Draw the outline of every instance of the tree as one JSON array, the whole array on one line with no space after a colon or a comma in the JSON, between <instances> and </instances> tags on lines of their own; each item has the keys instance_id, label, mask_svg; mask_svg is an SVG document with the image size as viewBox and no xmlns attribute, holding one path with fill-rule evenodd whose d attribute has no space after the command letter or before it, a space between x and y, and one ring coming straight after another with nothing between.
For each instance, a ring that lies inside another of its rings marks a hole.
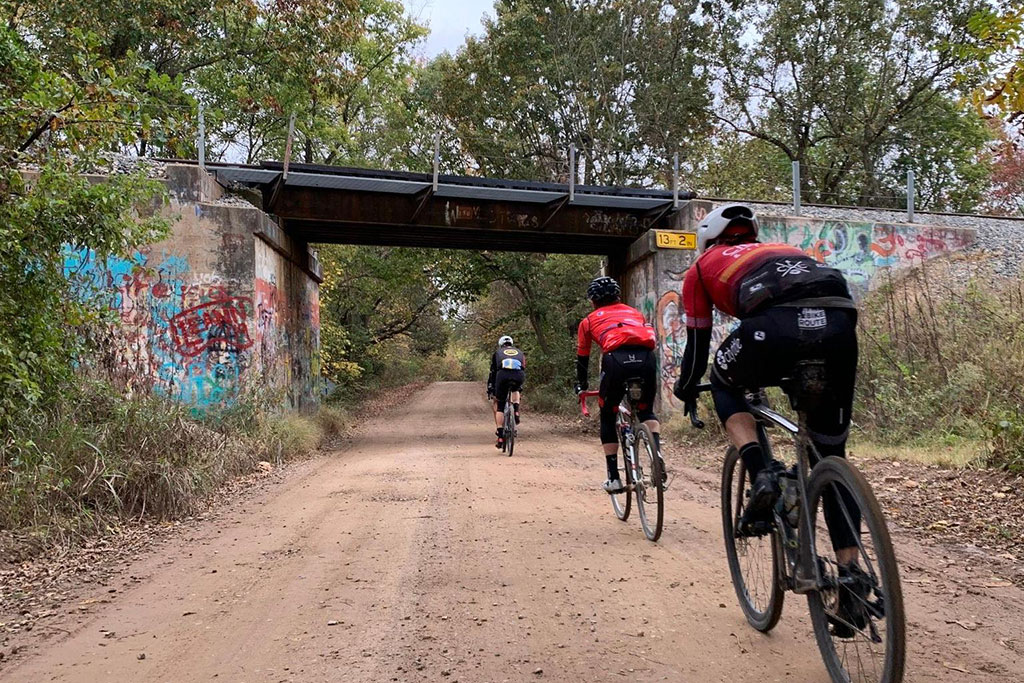
<instances>
[{"instance_id":1,"label":"tree","mask_svg":"<svg viewBox=\"0 0 1024 683\"><path fill-rule=\"evenodd\" d=\"M997 142L994 147L994 160L992 178L992 189L987 204L988 208L1000 214L1024 216L1024 146L1017 144L1003 129L1000 123L994 122L993 126L997 134Z\"/></svg>"},{"instance_id":2,"label":"tree","mask_svg":"<svg viewBox=\"0 0 1024 683\"><path fill-rule=\"evenodd\" d=\"M390 357L389 344L401 338L422 351L434 344L436 353L444 353L447 337L441 319L451 317L457 308L466 304L482 291L487 283L480 279L478 271L469 264L465 253L441 250L325 245L319 251L325 279L321 289L321 338L325 370L329 378L338 383L349 382L364 372L375 373Z\"/></svg>"},{"instance_id":3,"label":"tree","mask_svg":"<svg viewBox=\"0 0 1024 683\"><path fill-rule=\"evenodd\" d=\"M495 19L487 21L482 38L470 37L455 56L443 55L430 64L420 89L445 140L458 140L457 146L446 150L448 168L485 175L566 181L568 146L578 147L579 181L596 184L650 183L658 176L664 182L674 151L686 156L692 139L702 133L707 124L707 69L700 52L705 40L693 18L697 1L636 0L626 3L609 0L577 0L565 3L499 0Z\"/></svg>"},{"instance_id":4,"label":"tree","mask_svg":"<svg viewBox=\"0 0 1024 683\"><path fill-rule=\"evenodd\" d=\"M138 175L113 177L108 183L92 184L80 174L95 165L97 154L134 136L135 128L124 125L142 94L133 88L135 77L93 49L98 43L95 35L79 33L73 36L78 59L52 62L35 52L33 43L15 28L10 16L0 26L0 468L6 448L23 444L15 426L61 394L82 345L81 326L99 320L99 311L71 295L63 266L65 249L90 250L100 259L112 254L126 256L136 245L158 240L166 224L161 218L137 218L137 207L161 195L160 186ZM36 171L26 177L18 166L27 159L36 162Z\"/></svg>"},{"instance_id":5,"label":"tree","mask_svg":"<svg viewBox=\"0 0 1024 683\"><path fill-rule=\"evenodd\" d=\"M1003 115L1010 124L1024 125L1024 4L1019 0L1010 0L1003 12L988 8L983 8L972 16L969 25L972 33L980 42L973 50L968 49L966 53L976 58L986 77L986 81L973 92L973 100L981 113L993 109Z\"/></svg>"},{"instance_id":6,"label":"tree","mask_svg":"<svg viewBox=\"0 0 1024 683\"><path fill-rule=\"evenodd\" d=\"M779 2L752 1L709 5L714 28L710 42L719 47L719 82L725 104L714 113L722 125L778 148L788 159L802 163L802 192L806 200L851 201L867 204L888 193L886 177L894 172L891 160L911 132L919 137L933 134L924 124L937 107L953 117L958 114L935 100L953 97L968 84L957 78L967 60L961 47L972 43L967 20L983 3L979 0L783 0ZM920 143L935 150L946 147L924 139Z\"/></svg>"}]
</instances>

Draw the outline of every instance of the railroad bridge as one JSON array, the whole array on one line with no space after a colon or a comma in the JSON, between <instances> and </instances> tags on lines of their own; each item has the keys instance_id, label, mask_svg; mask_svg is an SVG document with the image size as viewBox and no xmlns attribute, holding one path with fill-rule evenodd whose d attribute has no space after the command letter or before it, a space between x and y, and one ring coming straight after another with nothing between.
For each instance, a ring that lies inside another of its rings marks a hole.
<instances>
[{"instance_id":1,"label":"railroad bridge","mask_svg":"<svg viewBox=\"0 0 1024 683\"><path fill-rule=\"evenodd\" d=\"M313 244L328 243L590 254L604 256L606 271L622 280L628 302L641 308L658 329L663 409L671 409L670 388L685 340L679 306L679 282L694 253L686 234L713 204L678 191L585 186L512 180L268 162L257 166L169 161L163 170L172 201L166 210L174 224L167 240L144 248L131 258L97 263L89 254L69 253L66 266L84 296L106 296L122 318L115 369L131 388L165 395L200 407L232 402L249 382L281 390L289 407L304 410L316 406L320 397L319 331L319 284L323 278ZM845 270L857 288L866 289L877 272L964 247L973 242L973 231L881 222L823 220L787 215L763 216L765 238L790 242Z\"/></svg>"}]
</instances>

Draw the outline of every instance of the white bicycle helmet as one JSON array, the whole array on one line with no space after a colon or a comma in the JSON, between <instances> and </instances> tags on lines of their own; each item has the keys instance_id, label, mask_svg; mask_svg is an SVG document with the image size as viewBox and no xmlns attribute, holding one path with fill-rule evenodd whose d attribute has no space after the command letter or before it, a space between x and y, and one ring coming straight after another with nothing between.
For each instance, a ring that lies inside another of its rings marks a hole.
<instances>
[{"instance_id":1,"label":"white bicycle helmet","mask_svg":"<svg viewBox=\"0 0 1024 683\"><path fill-rule=\"evenodd\" d=\"M513 340L509 335L504 335L499 338L498 342L498 346L500 347L513 345Z\"/></svg>"},{"instance_id":2,"label":"white bicycle helmet","mask_svg":"<svg viewBox=\"0 0 1024 683\"><path fill-rule=\"evenodd\" d=\"M697 230L697 245L699 253L703 253L708 246L708 242L719 237L731 226L742 221L751 225L755 239L759 230L759 223L755 213L749 206L739 203L732 203L718 208L707 214L699 224Z\"/></svg>"}]
</instances>

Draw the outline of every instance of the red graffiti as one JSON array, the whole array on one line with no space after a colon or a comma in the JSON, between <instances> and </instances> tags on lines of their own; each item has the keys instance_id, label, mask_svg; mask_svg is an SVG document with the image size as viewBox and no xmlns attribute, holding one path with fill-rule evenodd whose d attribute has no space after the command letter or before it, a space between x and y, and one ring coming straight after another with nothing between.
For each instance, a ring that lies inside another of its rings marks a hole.
<instances>
[{"instance_id":1,"label":"red graffiti","mask_svg":"<svg viewBox=\"0 0 1024 683\"><path fill-rule=\"evenodd\" d=\"M877 254L884 257L890 256L896 252L897 247L902 247L905 243L903 236L894 232L891 228L886 229L876 228L880 232L885 231L883 236L874 241L871 245L871 250Z\"/></svg>"},{"instance_id":2,"label":"red graffiti","mask_svg":"<svg viewBox=\"0 0 1024 683\"><path fill-rule=\"evenodd\" d=\"M808 250L808 254L814 258L819 262L824 263L826 258L832 254L832 249L833 245L830 241L823 239L818 239L812 247Z\"/></svg>"},{"instance_id":3,"label":"red graffiti","mask_svg":"<svg viewBox=\"0 0 1024 683\"><path fill-rule=\"evenodd\" d=\"M250 347L253 343L247 328L248 312L251 308L251 299L243 297L228 297L194 306L174 316L170 321L170 333L176 351L186 356L194 356L208 349L232 351L239 351Z\"/></svg>"}]
</instances>

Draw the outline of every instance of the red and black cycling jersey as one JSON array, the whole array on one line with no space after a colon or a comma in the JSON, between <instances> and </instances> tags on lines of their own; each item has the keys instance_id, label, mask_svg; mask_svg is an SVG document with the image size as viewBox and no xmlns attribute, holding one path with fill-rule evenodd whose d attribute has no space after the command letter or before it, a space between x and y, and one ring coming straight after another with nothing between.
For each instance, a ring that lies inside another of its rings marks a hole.
<instances>
[{"instance_id":1,"label":"red and black cycling jersey","mask_svg":"<svg viewBox=\"0 0 1024 683\"><path fill-rule=\"evenodd\" d=\"M591 344L595 342L600 346L603 354L624 346L636 346L652 349L656 347L656 335L653 327L646 323L641 312L625 304L617 303L595 309L582 320L578 328L577 356L590 356Z\"/></svg>"},{"instance_id":2,"label":"red and black cycling jersey","mask_svg":"<svg viewBox=\"0 0 1024 683\"><path fill-rule=\"evenodd\" d=\"M744 318L769 306L805 297L837 297L848 299L849 293L845 280L839 271L819 263L797 248L786 244L753 242L734 245L718 245L706 250L686 272L683 285L683 303L687 328L707 329L712 327L712 315L714 307L731 316Z\"/></svg>"}]
</instances>

